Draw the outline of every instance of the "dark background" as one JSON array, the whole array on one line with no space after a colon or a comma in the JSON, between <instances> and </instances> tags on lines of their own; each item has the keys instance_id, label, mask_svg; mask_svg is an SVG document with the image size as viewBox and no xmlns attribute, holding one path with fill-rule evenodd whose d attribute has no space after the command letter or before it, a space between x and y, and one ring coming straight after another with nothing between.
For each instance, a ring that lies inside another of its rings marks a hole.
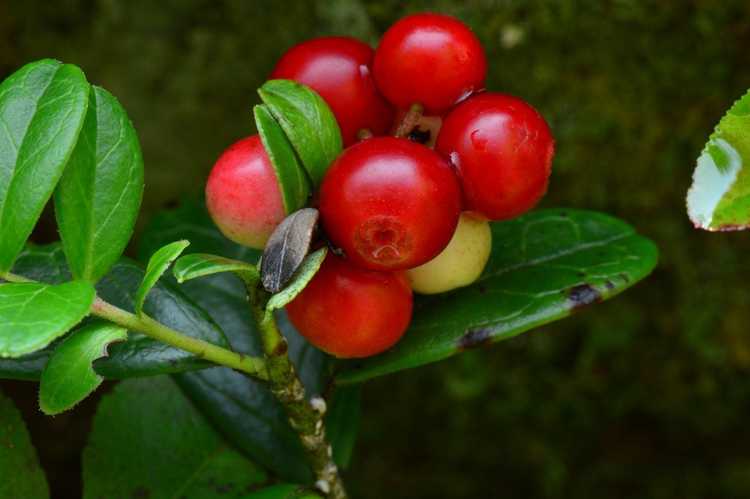
<instances>
[{"instance_id":1,"label":"dark background","mask_svg":"<svg viewBox=\"0 0 750 499\"><path fill-rule=\"evenodd\" d=\"M380 379L367 385L362 431L353 465L345 475L355 498L517 497L534 498L705 498L750 497L750 340L747 333L750 314L750 243L747 233L711 234L693 230L685 216L684 198L697 155L720 116L750 85L750 4L746 1L509 1L493 0L421 2L336 0L330 1L75 0L55 2L0 0L0 79L34 58L53 57L80 65L90 79L118 95L138 129L145 155L147 186L140 226L161 208L200 191L213 161L226 145L252 132L251 105L257 101L255 92L286 47L310 37L331 34L355 35L375 44L380 33L405 13L427 9L454 14L472 26L485 45L490 63L488 88L520 95L548 117L558 148L550 191L543 205L598 209L622 217L660 244L662 261L652 277L616 299L561 322L482 351L472 351L442 363ZM33 384L5 383L26 413L56 498L76 497L79 481L78 456L93 405L90 401L70 414L51 419L36 415ZM44 224L36 238L51 237Z\"/></svg>"}]
</instances>

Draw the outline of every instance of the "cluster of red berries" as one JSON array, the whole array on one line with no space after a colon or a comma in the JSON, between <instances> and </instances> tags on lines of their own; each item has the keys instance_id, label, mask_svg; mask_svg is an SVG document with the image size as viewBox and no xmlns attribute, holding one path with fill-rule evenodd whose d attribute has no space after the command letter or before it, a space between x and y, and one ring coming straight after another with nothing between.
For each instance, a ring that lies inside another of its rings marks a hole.
<instances>
[{"instance_id":1,"label":"cluster of red berries","mask_svg":"<svg viewBox=\"0 0 750 499\"><path fill-rule=\"evenodd\" d=\"M330 167L316 197L325 234L345 256L329 255L313 280L287 308L290 319L300 332L318 347L338 357L364 357L384 351L398 341L408 327L412 311L412 289L433 294L471 283L479 277L490 254L491 236L487 221L514 218L534 206L546 191L554 149L553 137L543 117L526 102L508 95L484 91L487 62L481 43L468 27L452 17L435 14L417 14L398 21L384 35L376 51L353 38L329 37L311 40L293 47L280 59L271 77L296 81L312 88L326 101L338 121L346 149ZM208 208L217 224L227 236L248 246L261 247L285 215L274 171L257 135L235 143L217 161L206 187Z\"/></svg>"}]
</instances>

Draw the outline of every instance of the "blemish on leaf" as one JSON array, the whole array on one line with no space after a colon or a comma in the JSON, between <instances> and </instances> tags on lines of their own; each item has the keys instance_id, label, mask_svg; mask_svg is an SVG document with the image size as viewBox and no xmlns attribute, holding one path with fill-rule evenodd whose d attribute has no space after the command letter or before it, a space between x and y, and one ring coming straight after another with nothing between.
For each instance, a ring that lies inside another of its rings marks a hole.
<instances>
[{"instance_id":1,"label":"blemish on leaf","mask_svg":"<svg viewBox=\"0 0 750 499\"><path fill-rule=\"evenodd\" d=\"M613 290L615 287L614 283L610 280L607 280L605 283L605 288L606 286L607 290Z\"/></svg>"},{"instance_id":2,"label":"blemish on leaf","mask_svg":"<svg viewBox=\"0 0 750 499\"><path fill-rule=\"evenodd\" d=\"M463 350L464 349L477 348L485 346L490 342L492 330L489 328L481 328L477 329L471 329L458 339L458 348Z\"/></svg>"},{"instance_id":3,"label":"blemish on leaf","mask_svg":"<svg viewBox=\"0 0 750 499\"><path fill-rule=\"evenodd\" d=\"M569 301L571 302L573 309L584 307L601 301L602 299L601 293L595 288L588 283L575 286L571 288L567 291Z\"/></svg>"}]
</instances>

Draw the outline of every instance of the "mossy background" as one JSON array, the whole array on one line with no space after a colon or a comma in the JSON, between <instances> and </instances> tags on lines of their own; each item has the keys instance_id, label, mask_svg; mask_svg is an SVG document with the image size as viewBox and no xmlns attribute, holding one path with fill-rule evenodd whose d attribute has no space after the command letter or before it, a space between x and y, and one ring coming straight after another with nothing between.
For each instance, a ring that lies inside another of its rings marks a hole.
<instances>
[{"instance_id":1,"label":"mossy background","mask_svg":"<svg viewBox=\"0 0 750 499\"><path fill-rule=\"evenodd\" d=\"M334 0L329 1L97 0L39 1L7 0L0 2L0 79L30 60L51 56L82 66L90 79L118 95L139 130L146 162L147 186L141 225L158 210L200 190L213 161L227 144L252 132L251 105L257 101L255 91L282 52L292 44L317 35L348 34L376 43L380 33L398 18L412 11L431 10L453 14L471 25L486 46L490 62L488 88L516 94L533 103L549 120L558 143L551 189L543 205L599 209L623 218L660 244L662 261L652 277L613 301L486 350L470 352L443 363L377 380L367 386L361 437L347 479L354 498L518 497L533 498L712 498L750 497L750 234L710 234L693 230L685 215L684 197L697 154L724 111L750 86L750 4L746 0L706 1L552 1L452 0L429 2ZM51 420L33 418L31 425L56 498L76 497L78 448L85 438L87 404L74 413ZM14 385L15 398L34 397L33 385Z\"/></svg>"}]
</instances>

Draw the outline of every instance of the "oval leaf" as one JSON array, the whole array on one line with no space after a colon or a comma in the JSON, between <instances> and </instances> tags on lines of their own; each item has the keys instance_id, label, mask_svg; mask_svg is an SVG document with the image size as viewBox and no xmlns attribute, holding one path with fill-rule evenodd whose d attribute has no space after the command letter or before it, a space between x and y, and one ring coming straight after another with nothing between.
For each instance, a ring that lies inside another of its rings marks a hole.
<instances>
[{"instance_id":1,"label":"oval leaf","mask_svg":"<svg viewBox=\"0 0 750 499\"><path fill-rule=\"evenodd\" d=\"M110 356L98 360L94 364L95 371L106 378L121 378L180 372L205 368L213 365L192 354L172 347L136 332L131 331L126 341L114 344L109 349ZM154 286L145 303L144 310L150 317L172 328L194 337L225 347L229 347L226 337L207 313L190 300L173 285L162 279ZM65 282L70 276L61 246L55 245L28 248L19 257L13 272L29 278L50 283ZM133 312L136 291L144 276L144 270L133 262L123 259L96 285L100 297L118 307ZM39 379L42 370L53 349L49 347L45 350L21 358L0 360L0 377L27 379ZM220 304L224 298L217 294L216 299Z\"/></svg>"},{"instance_id":2,"label":"oval leaf","mask_svg":"<svg viewBox=\"0 0 750 499\"><path fill-rule=\"evenodd\" d=\"M84 327L65 338L54 351L42 374L39 391L39 402L41 410L47 415L54 415L68 410L84 399L99 387L104 379L95 372L92 366L93 361L107 355L107 348L112 342L123 341L127 338L127 329L109 323L97 322Z\"/></svg>"},{"instance_id":3,"label":"oval leaf","mask_svg":"<svg viewBox=\"0 0 750 499\"><path fill-rule=\"evenodd\" d=\"M76 278L95 282L104 275L120 257L131 236L140 206L143 190L143 161L139 142L134 128L125 111L115 97L102 88L94 86L90 94L87 115L78 141L54 196L56 215L64 248L73 274Z\"/></svg>"},{"instance_id":4,"label":"oval leaf","mask_svg":"<svg viewBox=\"0 0 750 499\"><path fill-rule=\"evenodd\" d=\"M209 254L204 254L196 253L184 256L178 259L173 268L173 273L178 282L181 283L197 278L204 277L220 273L230 272L235 274L249 285L253 285L259 280L259 274L256 266L240 261Z\"/></svg>"},{"instance_id":5,"label":"oval leaf","mask_svg":"<svg viewBox=\"0 0 750 499\"><path fill-rule=\"evenodd\" d=\"M124 381L116 386L113 393L103 397L96 414L88 445L83 452L83 497L91 499L129 497L171 498L186 497L197 499L221 497L240 499L247 496L248 491L263 485L268 479L264 471L229 447L193 407L168 377L158 377L149 379Z\"/></svg>"},{"instance_id":6,"label":"oval leaf","mask_svg":"<svg viewBox=\"0 0 750 499\"><path fill-rule=\"evenodd\" d=\"M260 265L261 278L264 288L271 293L277 293L285 286L295 273L308 253L319 217L319 211L313 208L304 208L291 214L275 229L266 245Z\"/></svg>"},{"instance_id":7,"label":"oval leaf","mask_svg":"<svg viewBox=\"0 0 750 499\"><path fill-rule=\"evenodd\" d=\"M76 144L87 110L89 87L84 75L77 67L52 60L42 60L23 67L0 84L0 272L8 271L19 254L53 191Z\"/></svg>"},{"instance_id":8,"label":"oval leaf","mask_svg":"<svg viewBox=\"0 0 750 499\"><path fill-rule=\"evenodd\" d=\"M6 397L0 391L0 450L0 478L0 498L46 499L50 497L47 481L38 460L36 452L31 443L29 435L19 412L10 399Z\"/></svg>"},{"instance_id":9,"label":"oval leaf","mask_svg":"<svg viewBox=\"0 0 750 499\"><path fill-rule=\"evenodd\" d=\"M362 409L361 404L361 385L340 386L334 392L326 418L327 435L332 447L334 461L340 468L345 469L349 467L358 435Z\"/></svg>"},{"instance_id":10,"label":"oval leaf","mask_svg":"<svg viewBox=\"0 0 750 499\"><path fill-rule=\"evenodd\" d=\"M703 150L694 173L692 186L687 194L687 204L689 217L696 227L712 231L725 230L741 230L750 227L750 90L742 98L735 103L720 121Z\"/></svg>"},{"instance_id":11,"label":"oval leaf","mask_svg":"<svg viewBox=\"0 0 750 499\"><path fill-rule=\"evenodd\" d=\"M181 254L190 243L186 239L168 244L156 251L150 259L143 280L136 293L136 300L135 307L137 315L142 315L143 311L143 305L149 292L175 259Z\"/></svg>"},{"instance_id":12,"label":"oval leaf","mask_svg":"<svg viewBox=\"0 0 750 499\"><path fill-rule=\"evenodd\" d=\"M95 296L95 290L91 284L83 281L74 281L65 284L55 285L32 283L10 284L0 284L0 357L18 357L44 348L55 339L64 334L88 315Z\"/></svg>"},{"instance_id":13,"label":"oval leaf","mask_svg":"<svg viewBox=\"0 0 750 499\"><path fill-rule=\"evenodd\" d=\"M291 213L303 207L307 202L310 191L309 183L292 147L279 124L275 120L266 106L257 104L254 108L255 122L263 144L275 171L279 183L286 214Z\"/></svg>"},{"instance_id":14,"label":"oval leaf","mask_svg":"<svg viewBox=\"0 0 750 499\"><path fill-rule=\"evenodd\" d=\"M327 254L327 248L323 247L306 257L291 280L284 289L272 296L269 300L266 306L266 312L272 312L282 308L292 301L304 289L320 268Z\"/></svg>"},{"instance_id":15,"label":"oval leaf","mask_svg":"<svg viewBox=\"0 0 750 499\"><path fill-rule=\"evenodd\" d=\"M282 128L298 155L314 187L319 186L328 168L342 151L342 137L337 121L331 110L321 96L307 86L288 80L269 80L258 91L261 98Z\"/></svg>"},{"instance_id":16,"label":"oval leaf","mask_svg":"<svg viewBox=\"0 0 750 499\"><path fill-rule=\"evenodd\" d=\"M250 494L244 499L320 499L321 496L303 487L289 484L281 484L268 487Z\"/></svg>"},{"instance_id":17,"label":"oval leaf","mask_svg":"<svg viewBox=\"0 0 750 499\"><path fill-rule=\"evenodd\" d=\"M412 324L402 340L388 352L362 361L349 363L337 377L339 383L352 383L441 360L467 349L480 347L508 338L569 315L580 308L605 300L627 289L652 271L657 261L657 249L652 242L636 234L632 227L614 218L598 213L574 210L545 210L531 213L511 221L492 224L493 246L490 260L480 280L471 286L445 294L419 298L416 302Z\"/></svg>"}]
</instances>

